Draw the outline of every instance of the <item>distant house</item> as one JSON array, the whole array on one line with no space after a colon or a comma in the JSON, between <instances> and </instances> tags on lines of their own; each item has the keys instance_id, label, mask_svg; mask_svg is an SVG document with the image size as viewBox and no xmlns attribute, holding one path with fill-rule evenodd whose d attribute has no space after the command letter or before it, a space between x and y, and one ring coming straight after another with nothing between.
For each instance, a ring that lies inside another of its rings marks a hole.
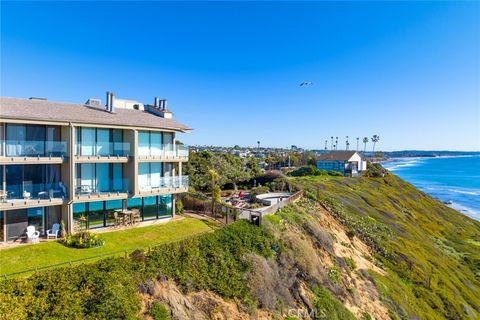
<instances>
[{"instance_id":1,"label":"distant house","mask_svg":"<svg viewBox=\"0 0 480 320\"><path fill-rule=\"evenodd\" d=\"M316 165L318 169L328 170L326 171L335 170L341 172L345 176L356 176L360 175L362 171L366 170L367 163L358 152L354 151L332 151L332 152L325 154L320 155L317 159Z\"/></svg>"}]
</instances>

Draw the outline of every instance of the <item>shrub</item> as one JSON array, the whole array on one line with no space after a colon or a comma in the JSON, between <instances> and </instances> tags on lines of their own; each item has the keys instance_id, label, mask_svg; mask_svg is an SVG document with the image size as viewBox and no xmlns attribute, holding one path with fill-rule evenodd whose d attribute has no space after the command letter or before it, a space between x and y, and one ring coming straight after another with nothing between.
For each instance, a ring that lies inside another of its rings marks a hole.
<instances>
[{"instance_id":1,"label":"shrub","mask_svg":"<svg viewBox=\"0 0 480 320\"><path fill-rule=\"evenodd\" d=\"M390 173L385 169L384 169L382 165L378 163L375 163L367 162L367 169L364 175L368 177L379 178L384 177Z\"/></svg>"},{"instance_id":2,"label":"shrub","mask_svg":"<svg viewBox=\"0 0 480 320\"><path fill-rule=\"evenodd\" d=\"M165 306L164 306L160 303L156 301L154 301L151 306L148 312L151 317L155 320L166 320L170 319L170 315L168 311Z\"/></svg>"},{"instance_id":3,"label":"shrub","mask_svg":"<svg viewBox=\"0 0 480 320\"><path fill-rule=\"evenodd\" d=\"M179 197L177 200L176 198L175 205L175 214L180 215L184 213L184 208L182 200Z\"/></svg>"},{"instance_id":4,"label":"shrub","mask_svg":"<svg viewBox=\"0 0 480 320\"><path fill-rule=\"evenodd\" d=\"M271 190L270 189L268 186L259 186L251 189L251 194L254 195L262 194L267 193Z\"/></svg>"},{"instance_id":5,"label":"shrub","mask_svg":"<svg viewBox=\"0 0 480 320\"><path fill-rule=\"evenodd\" d=\"M315 295L313 299L313 305L316 312L316 318L320 319L341 320L354 320L355 318L351 312L339 301L326 289L322 287L314 286L313 291Z\"/></svg>"},{"instance_id":6,"label":"shrub","mask_svg":"<svg viewBox=\"0 0 480 320\"><path fill-rule=\"evenodd\" d=\"M355 270L357 266L355 262L351 257L347 257L346 259L345 257L345 261L348 267L351 271L354 271Z\"/></svg>"},{"instance_id":7,"label":"shrub","mask_svg":"<svg viewBox=\"0 0 480 320\"><path fill-rule=\"evenodd\" d=\"M333 266L335 267L330 268L330 270L328 272L328 276L332 283L337 284L339 283L340 275L340 273L337 267Z\"/></svg>"},{"instance_id":8,"label":"shrub","mask_svg":"<svg viewBox=\"0 0 480 320\"><path fill-rule=\"evenodd\" d=\"M271 310L275 310L277 303L284 305L293 305L294 300L290 293L289 289L295 283L295 274L292 274L291 268L281 268L279 264L271 258L267 260L266 258L255 254L246 255L246 260L250 267L250 272L246 273L246 280L248 284L252 298L258 302L259 307Z\"/></svg>"},{"instance_id":9,"label":"shrub","mask_svg":"<svg viewBox=\"0 0 480 320\"><path fill-rule=\"evenodd\" d=\"M87 248L100 247L104 245L105 241L98 234L92 233L88 231L83 231L73 234L68 234L64 236L63 243L67 246L77 248Z\"/></svg>"},{"instance_id":10,"label":"shrub","mask_svg":"<svg viewBox=\"0 0 480 320\"><path fill-rule=\"evenodd\" d=\"M2 281L0 287L0 318L11 319L136 319L140 310L140 301L135 288L130 261L122 258L109 258L93 264L59 268L36 273L27 279L23 278Z\"/></svg>"},{"instance_id":11,"label":"shrub","mask_svg":"<svg viewBox=\"0 0 480 320\"><path fill-rule=\"evenodd\" d=\"M307 166L301 167L299 169L292 171L289 175L294 177L307 176L313 176L326 175L327 173L327 171L323 170L321 170L312 165Z\"/></svg>"},{"instance_id":12,"label":"shrub","mask_svg":"<svg viewBox=\"0 0 480 320\"><path fill-rule=\"evenodd\" d=\"M306 220L303 225L303 229L313 238L318 246L324 248L327 252L332 253L334 252L333 245L333 241L332 237L328 231L324 228L320 227L318 223L311 220Z\"/></svg>"},{"instance_id":13,"label":"shrub","mask_svg":"<svg viewBox=\"0 0 480 320\"><path fill-rule=\"evenodd\" d=\"M343 176L343 175L340 171L334 170L329 170L328 173L328 175L333 176Z\"/></svg>"}]
</instances>

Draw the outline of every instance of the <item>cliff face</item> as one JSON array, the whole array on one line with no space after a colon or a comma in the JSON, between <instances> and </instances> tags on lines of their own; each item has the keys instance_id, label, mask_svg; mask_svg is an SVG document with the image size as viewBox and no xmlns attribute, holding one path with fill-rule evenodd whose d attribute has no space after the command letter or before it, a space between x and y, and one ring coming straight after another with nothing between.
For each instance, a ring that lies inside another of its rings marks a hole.
<instances>
[{"instance_id":1,"label":"cliff face","mask_svg":"<svg viewBox=\"0 0 480 320\"><path fill-rule=\"evenodd\" d=\"M407 319L478 319L480 315L480 223L466 217L424 194L390 173L383 178L308 177L291 179L291 183L306 191L305 197L263 220L262 228L240 221L207 235L161 246L147 252L137 251L128 258L107 259L92 264L60 268L38 273L28 279L7 280L0 283L0 319L32 319L55 318L96 319L168 319Z\"/></svg>"},{"instance_id":2,"label":"cliff face","mask_svg":"<svg viewBox=\"0 0 480 320\"><path fill-rule=\"evenodd\" d=\"M454 319L475 319L480 317L480 223L463 215L421 192L406 182L391 174L387 174L384 178L325 178L321 177L296 179L295 183L306 190L311 197L316 199L339 221L350 230L349 234L362 239L372 250L376 265L385 270L384 275L373 270L369 273L381 294L382 300L389 310L392 317L405 318L437 319L441 318Z\"/></svg>"},{"instance_id":3,"label":"cliff face","mask_svg":"<svg viewBox=\"0 0 480 320\"><path fill-rule=\"evenodd\" d=\"M293 179L292 183L307 191L307 197L264 219L263 229L274 238L274 254L268 257L250 253L241 257L249 266L243 276L249 292L249 307L245 308L245 300L231 300L227 302L219 297L212 300L210 292L194 292L186 296L190 304L201 316L218 319L241 318L289 318L368 319L478 319L480 314L480 224L443 205L397 177L390 174L383 178L307 177ZM180 305L161 297L162 303L173 310ZM208 309L197 301L212 301Z\"/></svg>"}]
</instances>

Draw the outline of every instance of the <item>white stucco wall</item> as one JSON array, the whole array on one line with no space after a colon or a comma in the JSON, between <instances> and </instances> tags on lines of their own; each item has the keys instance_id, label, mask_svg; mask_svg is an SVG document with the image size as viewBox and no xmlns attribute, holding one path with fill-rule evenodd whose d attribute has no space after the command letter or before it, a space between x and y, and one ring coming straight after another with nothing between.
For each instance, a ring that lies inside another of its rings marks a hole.
<instances>
[{"instance_id":1,"label":"white stucco wall","mask_svg":"<svg viewBox=\"0 0 480 320\"><path fill-rule=\"evenodd\" d=\"M367 161L362 160L361 156L357 153L355 153L349 160L349 162L357 162L358 164L358 169L359 171L363 171L366 170L367 163L365 162Z\"/></svg>"}]
</instances>

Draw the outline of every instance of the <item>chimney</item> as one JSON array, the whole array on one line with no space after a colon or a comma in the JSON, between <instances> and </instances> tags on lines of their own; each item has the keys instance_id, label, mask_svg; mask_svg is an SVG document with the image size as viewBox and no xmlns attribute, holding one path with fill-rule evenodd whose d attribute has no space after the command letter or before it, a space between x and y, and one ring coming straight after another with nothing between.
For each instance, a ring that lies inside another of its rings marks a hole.
<instances>
[{"instance_id":1,"label":"chimney","mask_svg":"<svg viewBox=\"0 0 480 320\"><path fill-rule=\"evenodd\" d=\"M106 96L106 111L114 113L114 103L115 97L113 92L107 91Z\"/></svg>"},{"instance_id":2,"label":"chimney","mask_svg":"<svg viewBox=\"0 0 480 320\"><path fill-rule=\"evenodd\" d=\"M158 97L154 97L154 104L152 105L148 105L147 111L163 118L171 119L173 116L172 112L168 111L167 108L167 99L159 99Z\"/></svg>"}]
</instances>

